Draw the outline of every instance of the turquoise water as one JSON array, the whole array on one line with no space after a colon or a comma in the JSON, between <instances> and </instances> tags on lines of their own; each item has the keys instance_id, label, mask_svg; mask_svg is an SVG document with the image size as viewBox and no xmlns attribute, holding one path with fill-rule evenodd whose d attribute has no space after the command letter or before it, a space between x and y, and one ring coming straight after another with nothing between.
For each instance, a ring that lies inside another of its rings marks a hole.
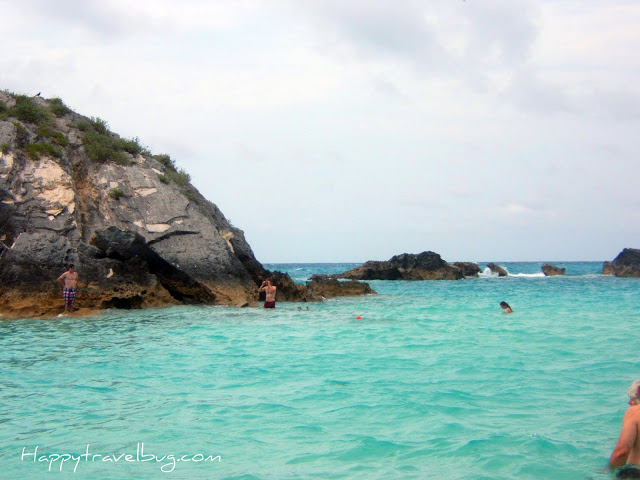
<instances>
[{"instance_id":1,"label":"turquoise water","mask_svg":"<svg viewBox=\"0 0 640 480\"><path fill-rule=\"evenodd\" d=\"M513 276L434 282L369 282L379 295L306 304L279 303L275 310L216 307L182 307L141 311L110 311L96 318L0 321L0 479L278 479L607 479L611 475L600 472L615 444L627 404L626 389L640 374L638 359L640 280L599 276L602 263L555 263L567 268L566 277L542 277L539 263L505 264ZM285 270L300 282L312 273L335 273L353 265L266 265ZM48 464L55 454L82 455L88 444L91 457ZM515 312L505 316L497 303L508 300ZM143 442L145 458L136 453ZM40 461L33 463L35 447Z\"/></svg>"}]
</instances>

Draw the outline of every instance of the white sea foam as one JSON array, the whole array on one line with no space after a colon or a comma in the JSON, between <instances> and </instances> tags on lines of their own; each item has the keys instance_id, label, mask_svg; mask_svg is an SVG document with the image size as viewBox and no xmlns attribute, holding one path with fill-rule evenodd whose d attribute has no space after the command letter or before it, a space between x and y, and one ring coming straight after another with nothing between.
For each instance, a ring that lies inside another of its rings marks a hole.
<instances>
[{"instance_id":1,"label":"white sea foam","mask_svg":"<svg viewBox=\"0 0 640 480\"><path fill-rule=\"evenodd\" d=\"M530 278L539 277L543 277L545 276L543 272L529 273L510 273L507 268L503 266L509 277L532 277ZM485 267L484 271L477 275L481 278L498 278L499 274L497 272L493 272L489 267Z\"/></svg>"},{"instance_id":2,"label":"white sea foam","mask_svg":"<svg viewBox=\"0 0 640 480\"><path fill-rule=\"evenodd\" d=\"M493 272L489 267L485 267L485 269L480 273L477 275L481 278L496 278L500 276L497 272ZM505 272L506 270L508 274L508 270L505 267Z\"/></svg>"}]
</instances>

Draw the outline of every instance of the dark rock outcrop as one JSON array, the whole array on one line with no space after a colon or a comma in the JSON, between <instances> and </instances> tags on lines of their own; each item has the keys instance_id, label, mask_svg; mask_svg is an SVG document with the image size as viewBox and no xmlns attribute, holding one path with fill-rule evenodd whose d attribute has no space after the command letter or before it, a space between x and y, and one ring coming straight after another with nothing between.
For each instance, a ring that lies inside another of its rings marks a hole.
<instances>
[{"instance_id":1,"label":"dark rock outcrop","mask_svg":"<svg viewBox=\"0 0 640 480\"><path fill-rule=\"evenodd\" d=\"M606 260L603 264L601 275L607 275L611 276L614 275L614 272L612 263Z\"/></svg>"},{"instance_id":2,"label":"dark rock outcrop","mask_svg":"<svg viewBox=\"0 0 640 480\"><path fill-rule=\"evenodd\" d=\"M497 274L499 277L508 276L508 272L502 267L494 263L488 263L487 266L492 272L493 274Z\"/></svg>"},{"instance_id":3,"label":"dark rock outcrop","mask_svg":"<svg viewBox=\"0 0 640 480\"><path fill-rule=\"evenodd\" d=\"M611 263L613 274L618 277L640 277L640 249L625 248Z\"/></svg>"},{"instance_id":4,"label":"dark rock outcrop","mask_svg":"<svg viewBox=\"0 0 640 480\"><path fill-rule=\"evenodd\" d=\"M481 271L479 267L476 263L468 262L453 262L453 266L461 270L464 277L478 277Z\"/></svg>"},{"instance_id":5,"label":"dark rock outcrop","mask_svg":"<svg viewBox=\"0 0 640 480\"><path fill-rule=\"evenodd\" d=\"M561 276L565 274L566 270L566 268L562 268L549 264L543 264L541 268L541 269L545 276Z\"/></svg>"},{"instance_id":6,"label":"dark rock outcrop","mask_svg":"<svg viewBox=\"0 0 640 480\"><path fill-rule=\"evenodd\" d=\"M340 278L363 280L456 280L464 278L462 270L447 263L436 253L427 251L419 254L406 254L397 255L386 261L369 261L360 266L336 276Z\"/></svg>"},{"instance_id":7,"label":"dark rock outcrop","mask_svg":"<svg viewBox=\"0 0 640 480\"><path fill-rule=\"evenodd\" d=\"M168 262L155 251L149 247L144 238L139 233L122 231L114 227L109 227L100 231L96 231L90 241L91 245L97 248L96 254L98 258L102 256L106 258L116 260L126 265L133 263L138 265L138 271L144 271L155 276L158 283L168 291L172 297L183 303L215 303L216 296L202 284L196 281L183 271ZM134 286L141 282L129 278L124 281L116 279L116 281ZM99 285L102 289L108 285ZM114 274L106 280L113 278Z\"/></svg>"}]
</instances>

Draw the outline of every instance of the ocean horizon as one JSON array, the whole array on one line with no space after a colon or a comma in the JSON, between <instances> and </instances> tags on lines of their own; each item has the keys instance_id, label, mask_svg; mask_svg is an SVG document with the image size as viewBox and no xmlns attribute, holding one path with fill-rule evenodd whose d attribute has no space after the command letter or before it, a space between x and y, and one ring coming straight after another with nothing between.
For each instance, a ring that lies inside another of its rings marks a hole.
<instances>
[{"instance_id":1,"label":"ocean horizon","mask_svg":"<svg viewBox=\"0 0 640 480\"><path fill-rule=\"evenodd\" d=\"M602 470L618 438L629 384L640 376L637 358L640 279L601 276L603 261L559 262L495 262L508 270L509 277L492 276L482 261L480 277L455 281L367 281L378 295L338 298L315 303L278 302L275 310L202 305L143 310L109 310L95 317L7 320L0 322L1 478L288 480L316 479L607 479L613 476ZM315 274L336 274L361 263L265 263L267 269L287 272L298 283ZM565 276L545 277L540 268L545 263L567 269ZM498 305L504 299L515 311L507 316Z\"/></svg>"}]
</instances>

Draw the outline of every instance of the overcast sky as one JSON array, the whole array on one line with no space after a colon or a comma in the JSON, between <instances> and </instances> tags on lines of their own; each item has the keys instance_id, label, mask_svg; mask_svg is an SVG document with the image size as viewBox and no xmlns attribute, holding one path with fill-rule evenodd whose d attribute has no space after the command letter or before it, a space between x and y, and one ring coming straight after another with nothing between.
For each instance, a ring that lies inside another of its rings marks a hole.
<instances>
[{"instance_id":1,"label":"overcast sky","mask_svg":"<svg viewBox=\"0 0 640 480\"><path fill-rule=\"evenodd\" d=\"M193 184L242 230L260 262L356 262L387 259L396 254L435 251L448 261L575 260L611 260L625 247L640 248L640 3L636 0L308 0L99 0L0 0L0 89L59 98L79 113L105 119L114 133L137 138L154 153L168 153L192 176Z\"/></svg>"}]
</instances>

